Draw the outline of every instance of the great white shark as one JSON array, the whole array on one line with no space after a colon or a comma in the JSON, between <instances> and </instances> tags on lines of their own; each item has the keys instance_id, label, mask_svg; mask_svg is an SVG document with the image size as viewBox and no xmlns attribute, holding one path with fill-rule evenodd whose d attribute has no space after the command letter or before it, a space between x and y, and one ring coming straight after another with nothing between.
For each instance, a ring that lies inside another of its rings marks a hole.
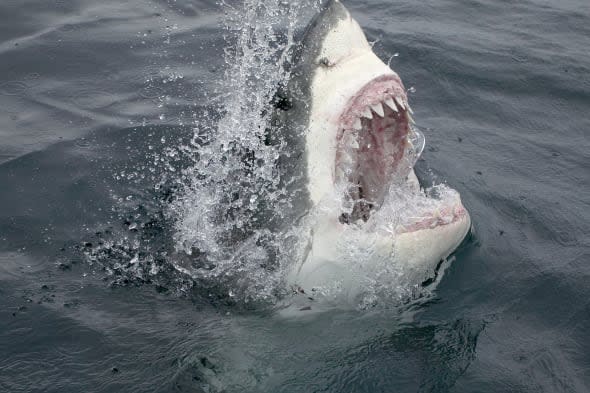
<instances>
[{"instance_id":1,"label":"great white shark","mask_svg":"<svg viewBox=\"0 0 590 393\"><path fill-rule=\"evenodd\" d=\"M385 268L389 265L414 274L419 280L433 274L439 264L459 246L471 227L470 217L457 192L447 188L447 197L429 195L421 188L413 167L424 146L423 136L413 126L412 112L404 86L398 74L377 57L358 23L338 0L324 2L323 8L307 28L293 61L290 80L277 94L275 101L276 111L273 122L282 130L283 140L305 152L297 160L291 156L283 165L298 169L305 180L305 192L311 212L309 241L303 257L288 271L287 284L298 292L309 294L319 288L337 286L350 297L361 291L358 277L359 273ZM402 208L391 200L391 194L403 189L406 197ZM396 207L398 220L387 222ZM351 256L351 247L361 253ZM420 212L414 217L410 211Z\"/></svg>"}]
</instances>

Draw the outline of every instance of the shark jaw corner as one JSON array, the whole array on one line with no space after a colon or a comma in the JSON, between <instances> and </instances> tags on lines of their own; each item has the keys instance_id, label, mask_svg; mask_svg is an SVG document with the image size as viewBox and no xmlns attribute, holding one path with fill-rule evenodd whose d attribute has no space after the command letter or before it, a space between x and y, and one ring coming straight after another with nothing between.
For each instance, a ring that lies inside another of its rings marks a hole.
<instances>
[{"instance_id":1,"label":"shark jaw corner","mask_svg":"<svg viewBox=\"0 0 590 393\"><path fill-rule=\"evenodd\" d=\"M424 146L424 138L413 126L412 112L404 86L399 76L375 55L360 26L340 2L333 0L328 2L307 29L286 90L289 106L278 109L284 130L302 130L307 192L311 206L310 240L304 257L289 272L286 283L298 293L316 293L326 288L338 286L340 292L350 298L362 291L362 275L374 273L375 278L380 269L394 268L407 273L420 283L433 275L438 265L458 247L471 227L470 218L456 191L448 189L446 199L430 195L420 189L413 167ZM399 190L404 192L407 210L400 210L399 203L391 200ZM388 221L391 215L399 218ZM351 249L361 252L357 256Z\"/></svg>"}]
</instances>

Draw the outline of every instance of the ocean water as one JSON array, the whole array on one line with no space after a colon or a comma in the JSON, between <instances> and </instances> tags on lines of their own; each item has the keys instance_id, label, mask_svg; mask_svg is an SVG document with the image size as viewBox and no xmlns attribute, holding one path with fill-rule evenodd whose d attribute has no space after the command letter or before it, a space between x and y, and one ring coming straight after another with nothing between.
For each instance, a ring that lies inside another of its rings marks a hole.
<instances>
[{"instance_id":1,"label":"ocean water","mask_svg":"<svg viewBox=\"0 0 590 393\"><path fill-rule=\"evenodd\" d=\"M397 71L410 91L410 103L428 144L417 169L458 190L475 223L473 233L460 247L435 290L419 302L401 303L383 297L378 307L328 311L308 318L284 319L275 312L277 276L247 264L258 257L250 253L218 270L196 265L199 256L184 253L179 222L191 226L191 206L177 202L189 192L195 207L208 196L187 188L212 133L222 130L224 115L241 115L251 105L264 105L264 91L237 78L265 64L265 58L235 51L240 32L272 26L273 1L248 1L267 10L248 14L239 3L219 4L213 1L132 0L128 1L4 0L0 6L0 392L590 392L590 63L590 4L584 0L552 1L348 1L344 3L374 43L374 51ZM283 30L298 22L299 6L293 6L281 19ZM276 54L275 43L257 42L267 56ZM262 68L273 82L284 73ZM215 172L208 176L215 186Z\"/></svg>"}]
</instances>

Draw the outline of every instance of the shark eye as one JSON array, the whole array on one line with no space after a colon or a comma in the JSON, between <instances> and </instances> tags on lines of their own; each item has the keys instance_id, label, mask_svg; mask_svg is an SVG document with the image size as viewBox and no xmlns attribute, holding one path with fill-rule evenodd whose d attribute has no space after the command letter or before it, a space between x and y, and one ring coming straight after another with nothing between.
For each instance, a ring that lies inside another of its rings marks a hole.
<instances>
[{"instance_id":1,"label":"shark eye","mask_svg":"<svg viewBox=\"0 0 590 393\"><path fill-rule=\"evenodd\" d=\"M322 57L318 62L321 66L329 68L335 66L335 63L331 61L326 57Z\"/></svg>"}]
</instances>

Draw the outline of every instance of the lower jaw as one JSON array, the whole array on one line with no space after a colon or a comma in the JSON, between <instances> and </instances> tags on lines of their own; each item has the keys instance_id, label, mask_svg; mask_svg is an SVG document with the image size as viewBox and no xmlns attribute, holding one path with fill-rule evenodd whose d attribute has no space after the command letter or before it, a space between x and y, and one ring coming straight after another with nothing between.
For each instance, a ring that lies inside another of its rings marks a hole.
<instances>
[{"instance_id":1,"label":"lower jaw","mask_svg":"<svg viewBox=\"0 0 590 393\"><path fill-rule=\"evenodd\" d=\"M406 206L420 217L406 219L399 223L394 223L386 218L391 214L398 217L402 214L409 216L413 213L404 212L405 205L400 205L394 200L386 203L383 199L388 199L387 195L383 195L380 202L367 202L355 201L352 210L341 213L338 220L341 225L352 225L370 232L379 231L378 227L386 227L388 233L402 234L448 226L470 217L458 196L453 200L445 200L430 196L426 197L421 190L418 180L414 174L415 184L409 179L406 187L402 189L403 199L426 198L435 202L428 210L413 210L413 206ZM392 214L391 206L395 206L394 211L398 214ZM389 207L384 208L384 203ZM382 213L382 208L386 211Z\"/></svg>"},{"instance_id":2,"label":"lower jaw","mask_svg":"<svg viewBox=\"0 0 590 393\"><path fill-rule=\"evenodd\" d=\"M401 225L397 226L393 232L393 236L415 233L421 231L426 231L453 226L461 222L470 221L470 217L465 208L461 205L454 208L454 216L447 218L429 218L409 224ZM363 229L368 232L385 233L389 236L392 236L392 230L380 230L379 227L365 221L359 219L354 226L360 229ZM341 217L338 222L338 224L344 227L350 226L352 223L344 222ZM371 213L378 214L378 210Z\"/></svg>"},{"instance_id":3,"label":"lower jaw","mask_svg":"<svg viewBox=\"0 0 590 393\"><path fill-rule=\"evenodd\" d=\"M395 237L395 244L396 254L402 257L398 259L401 263L422 270L428 270L435 267L438 262L447 258L456 250L468 234L471 227L471 220L469 215L466 211L462 216L450 223L432 228L426 228L412 231L397 233Z\"/></svg>"},{"instance_id":4,"label":"lower jaw","mask_svg":"<svg viewBox=\"0 0 590 393\"><path fill-rule=\"evenodd\" d=\"M369 243L375 245L380 245L381 251L389 250L398 264L421 270L428 270L435 267L440 261L448 258L462 242L471 228L471 219L467 211L461 205L461 214L454 217L452 221L432 226L427 226L419 224L412 228L397 228L393 231L372 227L368 224L365 228L358 227L362 232L356 232L362 237L366 237L367 240L372 239ZM335 232L346 231L346 224L341 224L341 229ZM378 255L383 253L376 250Z\"/></svg>"},{"instance_id":5,"label":"lower jaw","mask_svg":"<svg viewBox=\"0 0 590 393\"><path fill-rule=\"evenodd\" d=\"M367 274L369 278L383 270L384 263L394 265L395 269L413 282L419 284L434 274L441 261L446 259L456 250L468 233L471 227L470 216L466 211L463 216L451 223L430 228L400 233L395 232L367 231L332 220L320 220L314 229L306 258L294 267L286 279L289 284L296 285L311 294L314 288L329 287L338 283L347 294L363 284L358 281L358 274ZM353 252L351 260L351 246L364 249L359 254L363 259L359 260Z\"/></svg>"},{"instance_id":6,"label":"lower jaw","mask_svg":"<svg viewBox=\"0 0 590 393\"><path fill-rule=\"evenodd\" d=\"M425 230L452 225L466 218L469 219L468 213L462 205L458 205L451 209L451 214L447 214L443 217L432 217L406 225L398 227L395 232L399 234L408 233Z\"/></svg>"}]
</instances>

